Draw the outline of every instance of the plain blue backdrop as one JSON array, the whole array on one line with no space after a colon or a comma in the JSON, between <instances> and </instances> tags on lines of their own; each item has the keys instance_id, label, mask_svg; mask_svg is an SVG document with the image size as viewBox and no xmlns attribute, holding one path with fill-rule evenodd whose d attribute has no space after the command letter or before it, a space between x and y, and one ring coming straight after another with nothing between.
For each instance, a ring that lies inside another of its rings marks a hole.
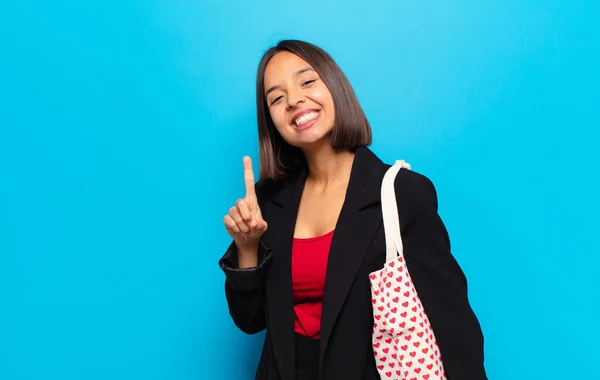
<instances>
[{"instance_id":1,"label":"plain blue backdrop","mask_svg":"<svg viewBox=\"0 0 600 380\"><path fill-rule=\"evenodd\" d=\"M553 379L598 379L599 229L600 73L600 6L594 1L342 1L306 2L208 0L142 1L120 0L57 1L3 0L0 6L0 380L135 380L252 379L264 335L247 336L236 330L228 315L217 261L230 241L221 224L224 213L243 192L242 155L258 158L254 98L255 71L262 52L282 38L300 38L318 44L332 54L351 81L374 129L373 150L388 162L403 158L434 181L439 193L440 212L450 231L454 253L469 278L471 300L486 335L486 363L491 379L512 380Z\"/></svg>"}]
</instances>

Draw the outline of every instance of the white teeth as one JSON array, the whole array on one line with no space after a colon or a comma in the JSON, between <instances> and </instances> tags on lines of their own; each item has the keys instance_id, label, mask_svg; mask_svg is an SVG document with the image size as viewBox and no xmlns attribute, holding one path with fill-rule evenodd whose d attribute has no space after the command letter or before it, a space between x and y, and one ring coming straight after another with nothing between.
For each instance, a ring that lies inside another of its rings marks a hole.
<instances>
[{"instance_id":1,"label":"white teeth","mask_svg":"<svg viewBox=\"0 0 600 380\"><path fill-rule=\"evenodd\" d=\"M296 127L311 120L318 116L318 112L312 112L302 116L295 120Z\"/></svg>"}]
</instances>

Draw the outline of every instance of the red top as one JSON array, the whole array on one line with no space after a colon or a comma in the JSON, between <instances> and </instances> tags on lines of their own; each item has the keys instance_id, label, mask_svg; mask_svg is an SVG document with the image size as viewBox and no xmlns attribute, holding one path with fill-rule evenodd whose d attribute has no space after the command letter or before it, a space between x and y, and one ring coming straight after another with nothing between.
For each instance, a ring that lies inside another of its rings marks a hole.
<instances>
[{"instance_id":1,"label":"red top","mask_svg":"<svg viewBox=\"0 0 600 380\"><path fill-rule=\"evenodd\" d=\"M294 328L296 333L316 339L320 338L320 326L328 256L334 230L324 235L312 238L294 238L292 250L292 287L295 319Z\"/></svg>"}]
</instances>

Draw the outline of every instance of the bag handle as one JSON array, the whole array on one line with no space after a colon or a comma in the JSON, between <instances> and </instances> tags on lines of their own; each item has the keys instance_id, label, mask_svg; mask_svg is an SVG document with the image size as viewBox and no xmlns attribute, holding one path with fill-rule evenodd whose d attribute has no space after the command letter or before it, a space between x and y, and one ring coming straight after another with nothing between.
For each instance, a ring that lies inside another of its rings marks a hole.
<instances>
[{"instance_id":1,"label":"bag handle","mask_svg":"<svg viewBox=\"0 0 600 380\"><path fill-rule=\"evenodd\" d=\"M389 168L384 176L381 191L381 200L383 220L386 243L386 262L393 260L399 256L403 256L403 245L400 230L400 225L394 185L397 173L403 168L411 170L411 166L403 160L397 160L394 165Z\"/></svg>"}]
</instances>

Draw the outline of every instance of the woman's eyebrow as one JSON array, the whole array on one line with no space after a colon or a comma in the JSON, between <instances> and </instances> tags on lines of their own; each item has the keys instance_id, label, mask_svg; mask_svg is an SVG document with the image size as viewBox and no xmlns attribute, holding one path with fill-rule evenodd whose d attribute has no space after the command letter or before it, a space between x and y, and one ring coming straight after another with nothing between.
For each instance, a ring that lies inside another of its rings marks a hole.
<instances>
[{"instance_id":1,"label":"woman's eyebrow","mask_svg":"<svg viewBox=\"0 0 600 380\"><path fill-rule=\"evenodd\" d=\"M301 69L293 73L292 77L296 77L306 72L310 71L314 71L314 69L310 67L306 67L306 68ZM280 88L280 86L276 85L271 87L265 92L265 96L266 96L271 92L275 90Z\"/></svg>"}]
</instances>

